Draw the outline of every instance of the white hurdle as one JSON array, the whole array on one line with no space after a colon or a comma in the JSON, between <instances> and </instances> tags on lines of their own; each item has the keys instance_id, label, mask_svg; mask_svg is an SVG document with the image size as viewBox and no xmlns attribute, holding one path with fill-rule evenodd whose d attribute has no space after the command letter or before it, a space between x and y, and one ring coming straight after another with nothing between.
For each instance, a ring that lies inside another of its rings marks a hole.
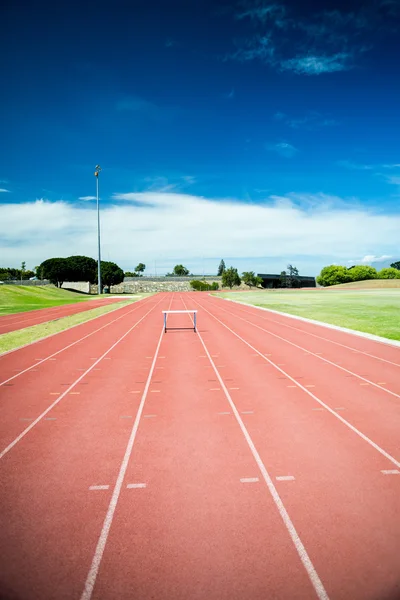
<instances>
[{"instance_id":1,"label":"white hurdle","mask_svg":"<svg viewBox=\"0 0 400 600\"><path fill-rule=\"evenodd\" d=\"M170 314L182 313L189 314L193 314L193 331L196 332L197 330L197 310L163 310L162 312L164 316L164 333L168 332L167 331L167 315ZM192 329L192 327L171 327L168 329Z\"/></svg>"}]
</instances>

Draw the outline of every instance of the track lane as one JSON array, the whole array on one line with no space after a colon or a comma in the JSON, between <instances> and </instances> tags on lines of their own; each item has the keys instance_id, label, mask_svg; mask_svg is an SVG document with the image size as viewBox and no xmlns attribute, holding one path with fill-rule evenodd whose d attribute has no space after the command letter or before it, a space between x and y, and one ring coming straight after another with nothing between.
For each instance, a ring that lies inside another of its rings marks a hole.
<instances>
[{"instance_id":1,"label":"track lane","mask_svg":"<svg viewBox=\"0 0 400 600\"><path fill-rule=\"evenodd\" d=\"M135 597L160 599L207 598L213 599L244 598L255 599L269 597L312 598L317 596L267 489L258 483L242 483L240 479L258 474L258 468L238 425L223 413L227 410L226 398L214 391L216 377L198 336L189 331L169 331L163 337L159 357L160 373L150 390L118 505L92 598ZM182 326L191 324L187 315L175 315L174 320ZM145 483L146 487L126 488L130 484ZM182 301L175 300L173 308L182 309ZM80 600L90 600L84 594Z\"/></svg>"},{"instance_id":2,"label":"track lane","mask_svg":"<svg viewBox=\"0 0 400 600\"><path fill-rule=\"evenodd\" d=\"M98 299L83 301L79 303L68 304L54 307L39 309L32 311L27 311L20 313L14 313L10 315L0 315L0 334L16 331L28 327L44 323L83 312L106 305L122 302L122 298L110 298Z\"/></svg>"},{"instance_id":3,"label":"track lane","mask_svg":"<svg viewBox=\"0 0 400 600\"><path fill-rule=\"evenodd\" d=\"M0 592L14 598L36 600L80 598L94 548L106 513L111 493L139 404L162 322L160 312L153 310L142 323L125 337L110 353L107 368L89 377L86 385L79 396L70 396L67 402L60 402L51 412L52 421L43 420L0 462L0 469L3 493L0 498L1 537L0 568ZM88 488L99 485L108 485L109 489L93 490Z\"/></svg>"},{"instance_id":4,"label":"track lane","mask_svg":"<svg viewBox=\"0 0 400 600\"><path fill-rule=\"evenodd\" d=\"M395 397L389 395L382 389L371 386L326 362L320 360L318 356L312 355L284 342L277 337L269 336L261 329L249 326L246 320L238 319L234 312L226 312L219 302L203 294L201 303L206 310L212 308L213 315L219 318L223 323L252 344L254 348L266 357L266 362L271 361L281 372L281 376L290 376L293 380L286 385L303 386L305 392L314 395L324 403L324 407L333 411L338 419L344 419L394 458L396 468L400 459L400 445L398 433L400 425L400 401Z\"/></svg>"},{"instance_id":5,"label":"track lane","mask_svg":"<svg viewBox=\"0 0 400 600\"><path fill-rule=\"evenodd\" d=\"M208 331L203 335L210 353L218 356L217 365L234 401L265 464L274 477L293 476L293 481L282 480L276 487L331 598L358 599L397 598L400 594L400 561L399 557L400 529L396 515L400 509L399 485L400 476L383 475L381 471L395 468L386 459L335 420L325 411L314 411L315 403L309 395L297 396L287 386L291 383L244 344L199 307L198 322Z\"/></svg>"}]
</instances>

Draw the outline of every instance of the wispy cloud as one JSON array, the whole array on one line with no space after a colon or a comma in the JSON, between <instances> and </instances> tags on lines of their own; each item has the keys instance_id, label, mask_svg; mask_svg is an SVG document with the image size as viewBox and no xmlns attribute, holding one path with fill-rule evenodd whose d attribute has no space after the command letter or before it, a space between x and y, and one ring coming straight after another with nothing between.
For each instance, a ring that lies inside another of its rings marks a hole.
<instances>
[{"instance_id":1,"label":"wispy cloud","mask_svg":"<svg viewBox=\"0 0 400 600\"><path fill-rule=\"evenodd\" d=\"M364 257L360 259L356 259L347 261L349 265L350 264L366 264L370 265L374 263L381 263L389 260L393 258L393 256L391 255L383 255L379 256L371 255L365 255Z\"/></svg>"},{"instance_id":2,"label":"wispy cloud","mask_svg":"<svg viewBox=\"0 0 400 600\"><path fill-rule=\"evenodd\" d=\"M273 115L273 119L276 121L281 121L286 125L294 129L303 129L312 130L323 127L328 127L332 126L337 125L337 122L333 119L328 118L315 111L309 111L307 114L301 117L290 117L282 112L278 112Z\"/></svg>"},{"instance_id":3,"label":"wispy cloud","mask_svg":"<svg viewBox=\"0 0 400 600\"><path fill-rule=\"evenodd\" d=\"M2 188L0 188L0 193L10 193L10 190Z\"/></svg>"},{"instance_id":4,"label":"wispy cloud","mask_svg":"<svg viewBox=\"0 0 400 600\"><path fill-rule=\"evenodd\" d=\"M338 166L351 170L373 170L374 167L371 165L359 164L346 160L341 160L337 162Z\"/></svg>"},{"instance_id":5,"label":"wispy cloud","mask_svg":"<svg viewBox=\"0 0 400 600\"><path fill-rule=\"evenodd\" d=\"M152 120L161 121L169 120L177 115L179 111L178 107L168 106L161 106L138 96L133 95L121 99L116 102L115 107L118 112L135 113Z\"/></svg>"},{"instance_id":6,"label":"wispy cloud","mask_svg":"<svg viewBox=\"0 0 400 600\"><path fill-rule=\"evenodd\" d=\"M297 74L314 75L319 75L325 73L330 73L352 69L354 65L351 63L352 55L348 53L342 52L330 56L326 55L315 56L301 56L281 61L280 64L280 69L284 71L292 71Z\"/></svg>"},{"instance_id":7,"label":"wispy cloud","mask_svg":"<svg viewBox=\"0 0 400 600\"><path fill-rule=\"evenodd\" d=\"M235 60L242 63L252 61L257 59L263 62L271 62L273 59L275 51L274 45L271 39L267 34L263 36L255 36L250 39L242 41L236 41L237 50L232 53L225 55L223 59L224 61Z\"/></svg>"},{"instance_id":8,"label":"wispy cloud","mask_svg":"<svg viewBox=\"0 0 400 600\"><path fill-rule=\"evenodd\" d=\"M298 153L298 149L291 144L286 142L279 142L281 143L271 144L267 143L265 146L266 150L275 152L281 156L287 158L292 158Z\"/></svg>"},{"instance_id":9,"label":"wispy cloud","mask_svg":"<svg viewBox=\"0 0 400 600\"><path fill-rule=\"evenodd\" d=\"M261 0L255 5L245 0L239 3L243 8L234 15L237 20L242 20L248 18L254 21L265 23L272 18L276 23L277 19L280 23L286 14L286 8L282 5L277 3L267 4Z\"/></svg>"},{"instance_id":10,"label":"wispy cloud","mask_svg":"<svg viewBox=\"0 0 400 600\"><path fill-rule=\"evenodd\" d=\"M79 200L86 201L90 201L98 199L94 196L82 196L84 197L79 197Z\"/></svg>"}]
</instances>

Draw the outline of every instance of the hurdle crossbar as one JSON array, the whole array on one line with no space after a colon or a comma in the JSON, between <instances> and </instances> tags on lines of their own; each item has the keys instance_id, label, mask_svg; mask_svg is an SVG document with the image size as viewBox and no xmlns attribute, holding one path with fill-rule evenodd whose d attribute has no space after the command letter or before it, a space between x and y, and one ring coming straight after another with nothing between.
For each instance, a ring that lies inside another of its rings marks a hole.
<instances>
[{"instance_id":1,"label":"hurdle crossbar","mask_svg":"<svg viewBox=\"0 0 400 600\"><path fill-rule=\"evenodd\" d=\"M197 330L197 310L163 310L162 312L164 316L164 333L166 333L168 328L169 329L193 329L194 332L198 331ZM171 327L167 328L167 315L170 314L176 314L178 313L193 314L193 327Z\"/></svg>"}]
</instances>

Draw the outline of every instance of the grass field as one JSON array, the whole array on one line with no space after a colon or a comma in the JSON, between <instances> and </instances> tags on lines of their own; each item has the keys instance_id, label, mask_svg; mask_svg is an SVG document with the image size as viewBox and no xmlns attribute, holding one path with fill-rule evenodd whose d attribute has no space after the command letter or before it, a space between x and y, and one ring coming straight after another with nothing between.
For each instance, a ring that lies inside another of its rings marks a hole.
<instances>
[{"instance_id":1,"label":"grass field","mask_svg":"<svg viewBox=\"0 0 400 600\"><path fill-rule=\"evenodd\" d=\"M86 301L90 299L96 298L96 296L89 296L61 289L51 286L30 286L8 285L0 285L0 315L23 312L39 309Z\"/></svg>"},{"instance_id":2,"label":"grass field","mask_svg":"<svg viewBox=\"0 0 400 600\"><path fill-rule=\"evenodd\" d=\"M275 310L357 330L400 341L400 289L381 289L356 290L332 289L294 290L271 290L248 292L221 293L220 296Z\"/></svg>"},{"instance_id":3,"label":"grass field","mask_svg":"<svg viewBox=\"0 0 400 600\"><path fill-rule=\"evenodd\" d=\"M332 291L340 289L360 289L364 290L371 289L383 289L400 288L400 279L388 279L384 280L380 279L373 279L364 281L352 282L344 284L340 284L330 287L326 288L326 291Z\"/></svg>"},{"instance_id":4,"label":"grass field","mask_svg":"<svg viewBox=\"0 0 400 600\"><path fill-rule=\"evenodd\" d=\"M151 294L142 294L128 300L96 308L67 317L59 318L58 320L40 324L0 335L0 354L20 347L46 337L60 332L71 327L82 323L136 301Z\"/></svg>"}]
</instances>

